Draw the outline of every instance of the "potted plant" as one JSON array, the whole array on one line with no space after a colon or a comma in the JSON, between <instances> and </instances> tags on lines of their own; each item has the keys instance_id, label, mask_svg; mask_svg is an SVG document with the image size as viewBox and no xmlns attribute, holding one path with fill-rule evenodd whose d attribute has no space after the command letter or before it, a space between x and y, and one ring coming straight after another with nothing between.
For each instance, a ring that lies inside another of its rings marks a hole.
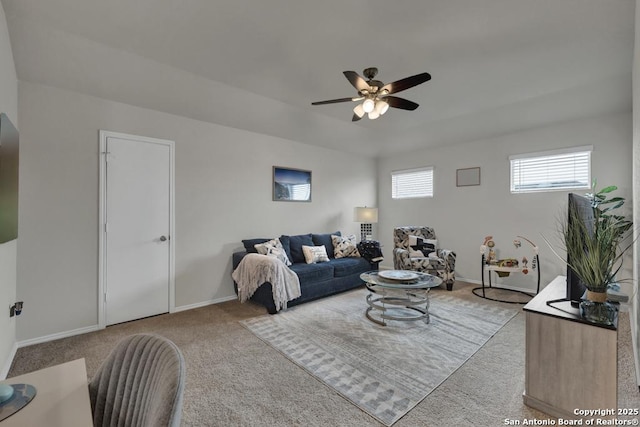
<instances>
[{"instance_id":1,"label":"potted plant","mask_svg":"<svg viewBox=\"0 0 640 427\"><path fill-rule=\"evenodd\" d=\"M616 186L608 186L595 193L595 182L593 192L585 195L591 202L593 218L587 222L575 209L568 212L576 217L568 218L563 224L561 232L564 239L568 265L579 277L587 289L586 299L580 302L580 313L584 319L594 323L613 325L617 316L617 307L607 301L606 293L609 286L617 281L616 276L622 265L622 258L634 242L631 238L632 222L616 212L625 203L625 199L621 197L613 197L609 198L609 194L618 189Z\"/></svg>"}]
</instances>

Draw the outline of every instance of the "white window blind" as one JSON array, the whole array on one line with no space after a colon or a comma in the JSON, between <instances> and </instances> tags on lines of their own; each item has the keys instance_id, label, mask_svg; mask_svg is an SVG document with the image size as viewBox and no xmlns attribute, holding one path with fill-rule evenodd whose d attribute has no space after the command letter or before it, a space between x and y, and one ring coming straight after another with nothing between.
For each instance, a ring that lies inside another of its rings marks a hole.
<instances>
[{"instance_id":1,"label":"white window blind","mask_svg":"<svg viewBox=\"0 0 640 427\"><path fill-rule=\"evenodd\" d=\"M433 167L425 167L425 168L397 171L392 172L392 198L397 199L410 198L433 197Z\"/></svg>"},{"instance_id":2,"label":"white window blind","mask_svg":"<svg viewBox=\"0 0 640 427\"><path fill-rule=\"evenodd\" d=\"M540 153L534 153L510 157L511 179L511 193L517 193L549 191L571 189L587 189L591 187L591 155L592 147L576 147L571 149Z\"/></svg>"}]
</instances>

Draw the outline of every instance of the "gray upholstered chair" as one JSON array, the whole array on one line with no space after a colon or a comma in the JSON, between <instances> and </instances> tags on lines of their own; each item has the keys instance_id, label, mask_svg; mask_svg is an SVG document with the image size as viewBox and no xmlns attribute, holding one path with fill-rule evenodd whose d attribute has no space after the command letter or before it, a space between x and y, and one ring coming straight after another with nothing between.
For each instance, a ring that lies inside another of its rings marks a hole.
<instances>
[{"instance_id":1,"label":"gray upholstered chair","mask_svg":"<svg viewBox=\"0 0 640 427\"><path fill-rule=\"evenodd\" d=\"M455 279L455 265L456 255L454 251L445 249L439 249L436 242L435 252L428 256L424 251L418 252L412 248L413 241L417 238L427 240L437 240L434 228L421 226L406 226L394 228L394 247L393 252L394 268L398 270L410 270L422 272L435 275L441 278L449 291L452 290Z\"/></svg>"},{"instance_id":2,"label":"gray upholstered chair","mask_svg":"<svg viewBox=\"0 0 640 427\"><path fill-rule=\"evenodd\" d=\"M125 338L113 349L90 382L89 387L94 426L145 426L152 427L180 425L182 406L182 398L185 380L185 368L184 359L178 347L171 341L161 336L149 334L137 334Z\"/></svg>"}]
</instances>

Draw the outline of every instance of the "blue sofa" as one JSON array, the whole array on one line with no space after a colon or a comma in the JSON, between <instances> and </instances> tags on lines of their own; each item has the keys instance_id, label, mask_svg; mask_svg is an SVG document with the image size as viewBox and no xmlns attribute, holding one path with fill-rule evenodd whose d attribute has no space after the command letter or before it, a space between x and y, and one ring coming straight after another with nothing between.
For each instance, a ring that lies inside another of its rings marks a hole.
<instances>
[{"instance_id":1,"label":"blue sofa","mask_svg":"<svg viewBox=\"0 0 640 427\"><path fill-rule=\"evenodd\" d=\"M292 264L288 267L297 274L300 282L301 296L289 302L288 307L292 306L359 287L363 284L359 276L362 272L378 269L378 263L369 261L363 257L335 258L330 234L340 235L340 232L326 234L307 234L290 236L284 235L279 238ZM251 300L265 306L269 314L276 314L276 309L273 300L271 283L265 282L256 291L251 298ZM302 245L313 246L325 245L329 258L329 262L310 264L306 263L302 249ZM253 245L272 240L267 238L242 240L245 250L233 253L232 264L234 271L247 253L257 253ZM235 292L238 293L237 285L234 281Z\"/></svg>"}]
</instances>

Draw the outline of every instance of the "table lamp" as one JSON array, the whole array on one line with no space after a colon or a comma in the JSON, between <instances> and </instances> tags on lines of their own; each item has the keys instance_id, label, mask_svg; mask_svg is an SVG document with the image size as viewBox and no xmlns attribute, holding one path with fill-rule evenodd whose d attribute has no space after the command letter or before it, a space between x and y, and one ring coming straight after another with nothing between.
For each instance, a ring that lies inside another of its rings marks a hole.
<instances>
[{"instance_id":1,"label":"table lamp","mask_svg":"<svg viewBox=\"0 0 640 427\"><path fill-rule=\"evenodd\" d=\"M361 222L361 240L372 240L372 224L378 222L378 209L376 208L368 207L356 207L354 212L355 222Z\"/></svg>"}]
</instances>

